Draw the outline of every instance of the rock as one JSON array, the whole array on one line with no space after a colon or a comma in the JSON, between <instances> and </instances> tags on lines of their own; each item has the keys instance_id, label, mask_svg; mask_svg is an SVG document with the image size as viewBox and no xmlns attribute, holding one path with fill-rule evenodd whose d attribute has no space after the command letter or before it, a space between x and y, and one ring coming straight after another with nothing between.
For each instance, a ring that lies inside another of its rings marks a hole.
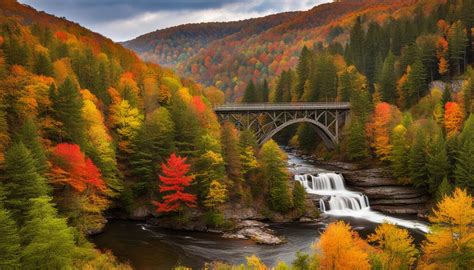
<instances>
[{"instance_id":1,"label":"rock","mask_svg":"<svg viewBox=\"0 0 474 270\"><path fill-rule=\"evenodd\" d=\"M129 218L133 220L145 220L152 215L151 211L149 210L147 206L141 206L133 210L133 212L131 213Z\"/></svg>"},{"instance_id":2,"label":"rock","mask_svg":"<svg viewBox=\"0 0 474 270\"><path fill-rule=\"evenodd\" d=\"M259 244L272 245L276 245L285 243L284 238L274 235L274 231L268 228L268 225L258 221L254 220L242 220L236 224L234 231L225 233L223 235L224 238L237 239L250 239L254 241Z\"/></svg>"},{"instance_id":3,"label":"rock","mask_svg":"<svg viewBox=\"0 0 474 270\"><path fill-rule=\"evenodd\" d=\"M351 187L355 190L363 193L369 197L369 199L385 199L389 198L394 199L394 198L399 199L404 199L420 197L426 194L424 191L416 189L412 187L396 186L378 186L374 187Z\"/></svg>"},{"instance_id":4,"label":"rock","mask_svg":"<svg viewBox=\"0 0 474 270\"><path fill-rule=\"evenodd\" d=\"M416 215L420 212L422 212L426 210L426 205L422 204L417 204L413 205L406 205L402 207L398 206L382 205L377 205L371 206L371 209L389 214L405 214Z\"/></svg>"},{"instance_id":5,"label":"rock","mask_svg":"<svg viewBox=\"0 0 474 270\"><path fill-rule=\"evenodd\" d=\"M313 219L312 219L308 217L301 217L299 220L299 222L304 222L305 223L309 222L313 222Z\"/></svg>"},{"instance_id":6,"label":"rock","mask_svg":"<svg viewBox=\"0 0 474 270\"><path fill-rule=\"evenodd\" d=\"M264 220L265 218L264 216L260 214L256 208L250 207L243 207L240 205L232 205L231 207L227 208L222 211L225 218L231 220L244 220L248 219L255 220Z\"/></svg>"}]
</instances>

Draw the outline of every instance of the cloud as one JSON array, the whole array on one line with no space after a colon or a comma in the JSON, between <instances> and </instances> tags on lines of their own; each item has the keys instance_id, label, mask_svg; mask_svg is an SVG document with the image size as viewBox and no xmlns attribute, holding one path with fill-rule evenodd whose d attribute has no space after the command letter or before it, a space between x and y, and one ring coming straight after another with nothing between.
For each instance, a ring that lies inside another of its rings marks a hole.
<instances>
[{"instance_id":1,"label":"cloud","mask_svg":"<svg viewBox=\"0 0 474 270\"><path fill-rule=\"evenodd\" d=\"M36 8L59 16L63 16L70 20L77 22L86 27L118 41L127 40L148 32L185 23L194 23L216 21L231 21L263 16L279 12L308 9L327 0L40 0L22 0L23 3L28 4Z\"/></svg>"}]
</instances>

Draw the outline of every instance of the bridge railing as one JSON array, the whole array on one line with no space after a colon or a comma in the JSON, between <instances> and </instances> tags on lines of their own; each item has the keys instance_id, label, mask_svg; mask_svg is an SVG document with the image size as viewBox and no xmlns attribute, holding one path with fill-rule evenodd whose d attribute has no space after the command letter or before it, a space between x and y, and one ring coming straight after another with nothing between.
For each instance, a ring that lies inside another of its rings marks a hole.
<instances>
[{"instance_id":1,"label":"bridge railing","mask_svg":"<svg viewBox=\"0 0 474 270\"><path fill-rule=\"evenodd\" d=\"M290 103L228 103L220 105L213 106L214 111L225 110L225 111L232 110L283 110L287 109L290 110L319 109L350 109L350 102L292 102Z\"/></svg>"}]
</instances>

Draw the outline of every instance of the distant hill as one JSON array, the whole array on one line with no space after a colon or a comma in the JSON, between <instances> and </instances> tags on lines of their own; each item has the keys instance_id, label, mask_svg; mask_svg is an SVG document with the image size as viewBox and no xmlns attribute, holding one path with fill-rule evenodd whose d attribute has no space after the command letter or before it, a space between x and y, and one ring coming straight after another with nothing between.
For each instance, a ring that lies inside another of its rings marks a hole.
<instances>
[{"instance_id":1,"label":"distant hill","mask_svg":"<svg viewBox=\"0 0 474 270\"><path fill-rule=\"evenodd\" d=\"M306 11L282 13L259 18L234 22L189 24L156 31L123 43L123 45L135 51L145 60L150 61L175 68L182 75L187 75L198 81L208 85L214 85L225 91L229 100L239 99L249 79L260 80L267 78L272 79L282 71L295 66L301 49L305 45L312 48L316 42L326 44L333 41L337 42L344 46L348 36L348 31L352 25L355 18L362 16L366 21L373 20L380 22L407 12L411 12L415 5L425 1L405 0L383 0L355 1L349 0L323 4Z\"/></svg>"}]
</instances>

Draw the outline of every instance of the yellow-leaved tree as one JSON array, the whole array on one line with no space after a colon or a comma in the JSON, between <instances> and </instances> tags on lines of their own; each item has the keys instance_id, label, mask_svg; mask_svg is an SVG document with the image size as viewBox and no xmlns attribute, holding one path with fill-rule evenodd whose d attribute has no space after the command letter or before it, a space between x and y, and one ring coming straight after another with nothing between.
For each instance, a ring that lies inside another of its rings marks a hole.
<instances>
[{"instance_id":1,"label":"yellow-leaved tree","mask_svg":"<svg viewBox=\"0 0 474 270\"><path fill-rule=\"evenodd\" d=\"M222 184L218 181L217 180L213 180L210 185L209 190L209 191L204 202L205 206L209 208L213 209L218 205L224 203L227 198L227 192L226 185Z\"/></svg>"},{"instance_id":2,"label":"yellow-leaved tree","mask_svg":"<svg viewBox=\"0 0 474 270\"><path fill-rule=\"evenodd\" d=\"M376 247L381 250L379 257L383 269L388 270L400 270L411 269L416 259L418 252L413 242L414 239L410 236L409 232L405 229L398 228L392 224L384 223L376 228L375 233L368 236L368 241L374 243Z\"/></svg>"},{"instance_id":3,"label":"yellow-leaved tree","mask_svg":"<svg viewBox=\"0 0 474 270\"><path fill-rule=\"evenodd\" d=\"M419 265L419 269L472 269L474 262L474 215L473 198L464 190L457 188L451 196L444 196L443 200L438 203L429 219L433 223L432 232L427 235L427 239L423 244L422 249L424 254Z\"/></svg>"},{"instance_id":4,"label":"yellow-leaved tree","mask_svg":"<svg viewBox=\"0 0 474 270\"><path fill-rule=\"evenodd\" d=\"M324 233L321 235L320 240L316 245L316 259L319 263L319 269L326 270L348 270L357 269L359 270L370 269L368 254L366 251L368 244L360 238L356 232L352 231L350 226L342 221L338 221L329 225Z\"/></svg>"}]
</instances>

